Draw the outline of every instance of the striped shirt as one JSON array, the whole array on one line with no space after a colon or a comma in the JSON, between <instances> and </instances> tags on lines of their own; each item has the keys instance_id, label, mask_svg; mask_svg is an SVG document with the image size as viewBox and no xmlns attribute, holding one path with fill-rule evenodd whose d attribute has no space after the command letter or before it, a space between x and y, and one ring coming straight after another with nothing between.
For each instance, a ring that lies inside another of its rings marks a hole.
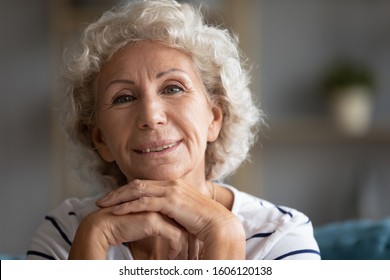
<instances>
[{"instance_id":1,"label":"striped shirt","mask_svg":"<svg viewBox=\"0 0 390 280\"><path fill-rule=\"evenodd\" d=\"M305 215L298 211L287 207L279 206L240 191L231 186L223 185L234 193L234 200L232 211L242 223L246 234L246 259L250 260L263 259L273 260L288 259L320 259L319 249L313 235L313 228L310 220ZM68 199L46 216L33 237L27 255L27 259L67 259L77 228L85 216L97 209L95 202L98 197L79 199L74 198ZM133 260L133 256L127 246L118 245L109 247L107 259Z\"/></svg>"}]
</instances>

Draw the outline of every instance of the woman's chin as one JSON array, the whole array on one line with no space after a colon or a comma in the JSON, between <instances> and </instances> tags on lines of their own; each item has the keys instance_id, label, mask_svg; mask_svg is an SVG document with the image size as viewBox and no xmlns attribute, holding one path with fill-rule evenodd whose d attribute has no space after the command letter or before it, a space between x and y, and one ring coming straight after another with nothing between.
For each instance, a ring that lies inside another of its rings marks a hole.
<instances>
[{"instance_id":1,"label":"woman's chin","mask_svg":"<svg viewBox=\"0 0 390 280\"><path fill-rule=\"evenodd\" d=\"M131 181L135 179L144 180L149 180L162 181L173 180L185 177L186 172L180 172L172 170L158 169L160 170L155 170L147 172L143 172L138 174L132 174L134 175L128 177L128 180Z\"/></svg>"}]
</instances>

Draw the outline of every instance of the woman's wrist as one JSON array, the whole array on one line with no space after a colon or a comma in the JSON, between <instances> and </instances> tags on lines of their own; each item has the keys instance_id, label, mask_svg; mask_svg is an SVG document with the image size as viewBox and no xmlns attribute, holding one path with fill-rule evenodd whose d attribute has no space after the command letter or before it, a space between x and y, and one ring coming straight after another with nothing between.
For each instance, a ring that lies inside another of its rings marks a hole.
<instances>
[{"instance_id":1,"label":"woman's wrist","mask_svg":"<svg viewBox=\"0 0 390 280\"><path fill-rule=\"evenodd\" d=\"M68 259L81 260L83 259L88 260L106 259L109 246L106 236L102 230L102 228L97 221L93 219L92 215L86 217L79 226L76 232L71 248Z\"/></svg>"},{"instance_id":2,"label":"woman's wrist","mask_svg":"<svg viewBox=\"0 0 390 280\"><path fill-rule=\"evenodd\" d=\"M211 231L206 237L204 242L204 246L203 259L210 259L214 260L223 259L245 259L246 255L246 239L245 232L243 228L241 223L236 219L220 227L216 230Z\"/></svg>"}]
</instances>

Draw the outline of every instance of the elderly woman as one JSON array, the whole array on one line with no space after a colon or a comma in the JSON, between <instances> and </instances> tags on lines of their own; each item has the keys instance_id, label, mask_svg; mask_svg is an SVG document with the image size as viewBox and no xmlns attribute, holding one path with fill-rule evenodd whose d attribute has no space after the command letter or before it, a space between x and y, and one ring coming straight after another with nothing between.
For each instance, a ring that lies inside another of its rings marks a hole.
<instances>
[{"instance_id":1,"label":"elderly woman","mask_svg":"<svg viewBox=\"0 0 390 280\"><path fill-rule=\"evenodd\" d=\"M48 215L34 236L28 254L29 259L274 259L319 259L318 247L314 239L310 220L300 212L284 207L279 207L222 183L222 179L233 172L247 156L248 151L255 139L260 112L253 103L248 85L248 75L242 65L236 42L227 31L204 24L200 13L189 5L167 0L131 2L105 13L98 21L90 25L85 31L82 43L82 51L67 64L70 102L67 126L70 137L85 148L85 158L95 157L91 167L109 191L97 198L69 199Z\"/></svg>"}]
</instances>

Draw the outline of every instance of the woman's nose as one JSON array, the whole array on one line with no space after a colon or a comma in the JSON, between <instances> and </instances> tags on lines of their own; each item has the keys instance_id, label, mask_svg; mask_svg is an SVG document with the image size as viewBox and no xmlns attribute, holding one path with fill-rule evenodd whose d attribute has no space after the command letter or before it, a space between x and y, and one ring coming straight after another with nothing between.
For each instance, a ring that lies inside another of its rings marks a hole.
<instances>
[{"instance_id":1,"label":"woman's nose","mask_svg":"<svg viewBox=\"0 0 390 280\"><path fill-rule=\"evenodd\" d=\"M141 100L138 114L137 119L137 124L138 128L143 129L155 129L166 124L167 122L165 107L163 101L156 97L152 98L146 97Z\"/></svg>"}]
</instances>

